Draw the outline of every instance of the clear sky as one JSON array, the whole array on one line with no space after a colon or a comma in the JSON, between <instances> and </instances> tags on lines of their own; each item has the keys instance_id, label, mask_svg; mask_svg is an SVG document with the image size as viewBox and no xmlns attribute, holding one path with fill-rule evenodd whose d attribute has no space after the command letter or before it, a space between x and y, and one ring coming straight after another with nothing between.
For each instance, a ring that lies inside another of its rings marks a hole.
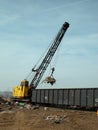
<instances>
[{"instance_id":1,"label":"clear sky","mask_svg":"<svg viewBox=\"0 0 98 130\"><path fill-rule=\"evenodd\" d=\"M55 67L54 77L55 77L57 81L54 87L61 88L70 88L93 87L98 87L98 0L0 0L0 91L8 90L12 90L13 86L19 85L21 80L26 78L26 77L42 55L46 50L48 46L52 43L55 37L62 25L65 21L69 22L70 26L64 36L56 55L55 54L54 59L48 68L42 80L47 76L48 76L50 71L50 67ZM40 83L38 87L42 87L51 88L49 84Z\"/></svg>"}]
</instances>

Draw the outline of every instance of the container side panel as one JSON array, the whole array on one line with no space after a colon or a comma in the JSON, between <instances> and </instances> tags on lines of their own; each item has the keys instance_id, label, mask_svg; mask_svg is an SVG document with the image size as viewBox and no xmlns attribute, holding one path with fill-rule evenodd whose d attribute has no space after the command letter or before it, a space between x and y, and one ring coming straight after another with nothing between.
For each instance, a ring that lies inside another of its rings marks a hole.
<instances>
[{"instance_id":1,"label":"container side panel","mask_svg":"<svg viewBox=\"0 0 98 130\"><path fill-rule=\"evenodd\" d=\"M44 99L45 103L48 103L49 99L47 98L49 97L48 92L50 91L46 90L45 91Z\"/></svg>"},{"instance_id":2,"label":"container side panel","mask_svg":"<svg viewBox=\"0 0 98 130\"><path fill-rule=\"evenodd\" d=\"M49 104L53 104L53 90L49 90Z\"/></svg>"},{"instance_id":3,"label":"container side panel","mask_svg":"<svg viewBox=\"0 0 98 130\"><path fill-rule=\"evenodd\" d=\"M78 89L76 89L74 95L75 96L74 101L75 99L74 104L76 106L80 106L80 90Z\"/></svg>"},{"instance_id":4,"label":"container side panel","mask_svg":"<svg viewBox=\"0 0 98 130\"><path fill-rule=\"evenodd\" d=\"M32 93L32 102L36 102L36 90L33 90Z\"/></svg>"},{"instance_id":5,"label":"container side panel","mask_svg":"<svg viewBox=\"0 0 98 130\"><path fill-rule=\"evenodd\" d=\"M93 107L93 103L94 99L93 98L93 89L88 89L87 92L87 106L89 107Z\"/></svg>"},{"instance_id":6,"label":"container side panel","mask_svg":"<svg viewBox=\"0 0 98 130\"><path fill-rule=\"evenodd\" d=\"M74 89L70 89L72 90L69 90L69 105L74 105Z\"/></svg>"},{"instance_id":7,"label":"container side panel","mask_svg":"<svg viewBox=\"0 0 98 130\"><path fill-rule=\"evenodd\" d=\"M94 106L97 107L98 107L98 89L95 89L95 97L93 98L95 98L94 102Z\"/></svg>"},{"instance_id":8,"label":"container side panel","mask_svg":"<svg viewBox=\"0 0 98 130\"><path fill-rule=\"evenodd\" d=\"M54 104L58 104L58 96L57 93L58 95L58 90L54 90Z\"/></svg>"},{"instance_id":9,"label":"container side panel","mask_svg":"<svg viewBox=\"0 0 98 130\"><path fill-rule=\"evenodd\" d=\"M58 104L62 105L63 101L63 91L65 90L58 90Z\"/></svg>"},{"instance_id":10,"label":"container side panel","mask_svg":"<svg viewBox=\"0 0 98 130\"><path fill-rule=\"evenodd\" d=\"M40 91L42 90L37 90L37 103L40 103L41 101L41 95Z\"/></svg>"},{"instance_id":11,"label":"container side panel","mask_svg":"<svg viewBox=\"0 0 98 130\"><path fill-rule=\"evenodd\" d=\"M64 91L63 104L64 105L68 105L69 99L68 93L68 89L65 89Z\"/></svg>"},{"instance_id":12,"label":"container side panel","mask_svg":"<svg viewBox=\"0 0 98 130\"><path fill-rule=\"evenodd\" d=\"M44 89L42 89L41 92L41 103L44 103Z\"/></svg>"},{"instance_id":13,"label":"container side panel","mask_svg":"<svg viewBox=\"0 0 98 130\"><path fill-rule=\"evenodd\" d=\"M86 89L81 89L81 107L86 107L87 103L86 105Z\"/></svg>"}]
</instances>

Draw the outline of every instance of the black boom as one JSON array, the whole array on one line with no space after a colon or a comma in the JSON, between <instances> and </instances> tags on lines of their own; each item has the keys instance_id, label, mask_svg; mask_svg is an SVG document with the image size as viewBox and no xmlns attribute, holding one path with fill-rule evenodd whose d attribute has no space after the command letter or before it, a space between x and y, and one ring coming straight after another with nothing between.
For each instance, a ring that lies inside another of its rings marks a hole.
<instances>
[{"instance_id":1,"label":"black boom","mask_svg":"<svg viewBox=\"0 0 98 130\"><path fill-rule=\"evenodd\" d=\"M50 47L47 53L39 67L36 69L35 75L30 84L30 85L34 90L36 88L40 81L44 73L51 61L53 56L54 56L55 53L64 35L66 31L69 26L69 23L65 22L62 26L56 37L54 41Z\"/></svg>"}]
</instances>

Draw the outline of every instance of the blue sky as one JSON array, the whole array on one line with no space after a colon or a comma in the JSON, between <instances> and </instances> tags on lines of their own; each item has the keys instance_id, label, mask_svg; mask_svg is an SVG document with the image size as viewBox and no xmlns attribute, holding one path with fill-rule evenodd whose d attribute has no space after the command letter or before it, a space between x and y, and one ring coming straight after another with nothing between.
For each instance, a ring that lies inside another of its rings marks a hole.
<instances>
[{"instance_id":1,"label":"blue sky","mask_svg":"<svg viewBox=\"0 0 98 130\"><path fill-rule=\"evenodd\" d=\"M62 41L61 42L60 47L57 51L57 53L54 57L51 63L42 79L49 75L50 71L50 67L55 67L55 71L54 76L58 82L52 87L63 88L70 88L93 87L98 87L98 28L98 1L96 0L37 0L0 0L0 58L1 62L0 63L0 91L12 90L13 86L20 84L20 81L26 77L42 55L53 41L55 37L62 25L65 21L69 22L70 26L67 31ZM49 84L40 83L38 88L52 88Z\"/></svg>"}]
</instances>

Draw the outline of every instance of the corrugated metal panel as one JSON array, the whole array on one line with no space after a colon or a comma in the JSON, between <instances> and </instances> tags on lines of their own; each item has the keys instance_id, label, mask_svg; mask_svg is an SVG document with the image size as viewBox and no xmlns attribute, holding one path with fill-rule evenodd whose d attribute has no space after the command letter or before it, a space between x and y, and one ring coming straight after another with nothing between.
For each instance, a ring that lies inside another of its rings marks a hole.
<instances>
[{"instance_id":1,"label":"corrugated metal panel","mask_svg":"<svg viewBox=\"0 0 98 130\"><path fill-rule=\"evenodd\" d=\"M41 101L41 95L40 90L36 90L37 92L37 103L40 103Z\"/></svg>"},{"instance_id":2,"label":"corrugated metal panel","mask_svg":"<svg viewBox=\"0 0 98 130\"><path fill-rule=\"evenodd\" d=\"M52 103L57 104L58 104L58 90L54 90L54 96L53 94L54 100L54 102Z\"/></svg>"},{"instance_id":3,"label":"corrugated metal panel","mask_svg":"<svg viewBox=\"0 0 98 130\"><path fill-rule=\"evenodd\" d=\"M74 105L74 89L70 89L69 92L69 104L67 105Z\"/></svg>"},{"instance_id":4,"label":"corrugated metal panel","mask_svg":"<svg viewBox=\"0 0 98 130\"><path fill-rule=\"evenodd\" d=\"M41 103L45 103L44 100L44 89L41 89Z\"/></svg>"},{"instance_id":5,"label":"corrugated metal panel","mask_svg":"<svg viewBox=\"0 0 98 130\"><path fill-rule=\"evenodd\" d=\"M87 92L87 106L89 107L93 107L93 103L94 99L93 98L93 89L88 89Z\"/></svg>"},{"instance_id":6,"label":"corrugated metal panel","mask_svg":"<svg viewBox=\"0 0 98 130\"><path fill-rule=\"evenodd\" d=\"M32 102L36 102L36 95L37 97L36 92L37 94L36 90L33 90L32 93Z\"/></svg>"},{"instance_id":7,"label":"corrugated metal panel","mask_svg":"<svg viewBox=\"0 0 98 130\"><path fill-rule=\"evenodd\" d=\"M48 104L49 99L48 95L49 97L49 90L45 90L44 100L46 104L47 102Z\"/></svg>"},{"instance_id":8,"label":"corrugated metal panel","mask_svg":"<svg viewBox=\"0 0 98 130\"><path fill-rule=\"evenodd\" d=\"M58 90L58 104L60 104L60 106L63 102L63 97L64 95L63 94L64 90L60 89L62 90Z\"/></svg>"},{"instance_id":9,"label":"corrugated metal panel","mask_svg":"<svg viewBox=\"0 0 98 130\"><path fill-rule=\"evenodd\" d=\"M98 89L95 89L95 98L94 102L95 104L94 103L95 107L98 107Z\"/></svg>"},{"instance_id":10,"label":"corrugated metal panel","mask_svg":"<svg viewBox=\"0 0 98 130\"><path fill-rule=\"evenodd\" d=\"M87 98L86 93L87 89L81 89L81 105L82 107L86 107L87 105Z\"/></svg>"},{"instance_id":11,"label":"corrugated metal panel","mask_svg":"<svg viewBox=\"0 0 98 130\"><path fill-rule=\"evenodd\" d=\"M63 102L64 105L68 105L69 97L68 91L69 93L68 89L64 89L64 93Z\"/></svg>"},{"instance_id":12,"label":"corrugated metal panel","mask_svg":"<svg viewBox=\"0 0 98 130\"><path fill-rule=\"evenodd\" d=\"M53 90L48 90L49 92L49 103L52 104L53 104Z\"/></svg>"},{"instance_id":13,"label":"corrugated metal panel","mask_svg":"<svg viewBox=\"0 0 98 130\"><path fill-rule=\"evenodd\" d=\"M81 97L80 93L80 89L75 89L74 96L74 105L76 106L80 106L80 95Z\"/></svg>"},{"instance_id":14,"label":"corrugated metal panel","mask_svg":"<svg viewBox=\"0 0 98 130\"><path fill-rule=\"evenodd\" d=\"M58 105L56 104L63 105L75 106L88 107L98 107L98 88L82 88L84 89L80 88L82 89L44 89L38 90L40 89L34 90L32 92L32 102L43 103L48 103L52 105L53 104Z\"/></svg>"}]
</instances>

